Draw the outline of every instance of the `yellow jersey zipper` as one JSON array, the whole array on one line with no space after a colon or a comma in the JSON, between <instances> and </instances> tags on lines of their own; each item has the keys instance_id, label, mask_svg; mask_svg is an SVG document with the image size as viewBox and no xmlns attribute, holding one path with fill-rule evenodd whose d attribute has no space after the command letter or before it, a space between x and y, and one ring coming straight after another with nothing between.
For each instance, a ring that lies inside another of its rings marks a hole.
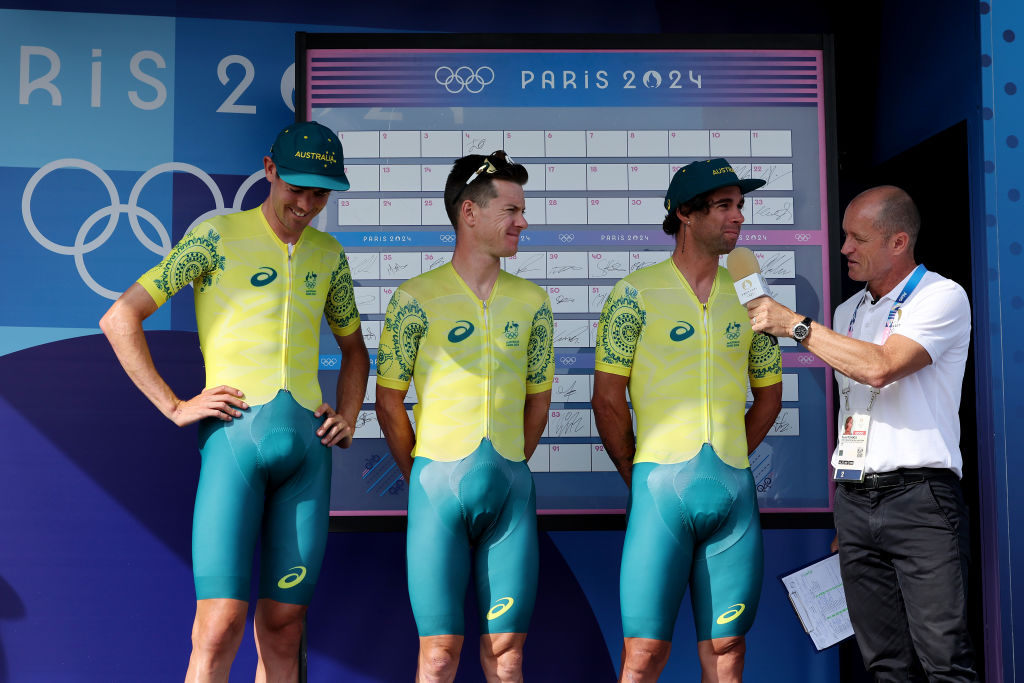
<instances>
[{"instance_id":1,"label":"yellow jersey zipper","mask_svg":"<svg viewBox=\"0 0 1024 683\"><path fill-rule=\"evenodd\" d=\"M284 322L282 332L282 349L281 358L282 366L281 370L282 384L281 389L288 389L288 367L289 337L291 305L292 289L293 287L292 262L293 250L295 245L288 243L286 245L287 254L286 265L286 281Z\"/></svg>"},{"instance_id":2,"label":"yellow jersey zipper","mask_svg":"<svg viewBox=\"0 0 1024 683\"><path fill-rule=\"evenodd\" d=\"M711 398L711 343L709 331L709 313L707 303L702 303L704 328L705 381L705 443L711 444Z\"/></svg>"},{"instance_id":3,"label":"yellow jersey zipper","mask_svg":"<svg viewBox=\"0 0 1024 683\"><path fill-rule=\"evenodd\" d=\"M490 421L491 411L491 393L490 389L492 365L491 344L491 339L489 327L489 314L487 301L482 301L483 322L484 326L482 338L485 348L485 411L484 415L485 425L485 434L486 438L491 439Z\"/></svg>"}]
</instances>

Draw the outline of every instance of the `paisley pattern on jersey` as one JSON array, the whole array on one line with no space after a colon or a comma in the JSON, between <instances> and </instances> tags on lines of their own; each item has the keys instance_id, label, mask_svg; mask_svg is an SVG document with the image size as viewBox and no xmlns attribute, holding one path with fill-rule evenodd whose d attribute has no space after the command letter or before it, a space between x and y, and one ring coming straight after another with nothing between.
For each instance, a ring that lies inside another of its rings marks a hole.
<instances>
[{"instance_id":1,"label":"paisley pattern on jersey","mask_svg":"<svg viewBox=\"0 0 1024 683\"><path fill-rule=\"evenodd\" d=\"M755 380L781 375L781 356L777 345L772 344L768 336L762 333L754 333L748 356L748 371Z\"/></svg>"},{"instance_id":2,"label":"paisley pattern on jersey","mask_svg":"<svg viewBox=\"0 0 1024 683\"><path fill-rule=\"evenodd\" d=\"M398 379L404 382L412 379L415 362L421 339L426 333L428 325L427 314L415 299L395 295L391 298L385 318L385 327L382 334L390 337L390 347L394 350L393 354L387 354L380 348L378 354L378 372L389 377L395 377L392 370L394 363L398 366Z\"/></svg>"},{"instance_id":3,"label":"paisley pattern on jersey","mask_svg":"<svg viewBox=\"0 0 1024 683\"><path fill-rule=\"evenodd\" d=\"M632 361L641 332L646 322L646 311L642 308L638 299L638 290L626 284L622 289L621 294L614 299L610 298L603 310L599 323L607 331L598 337L604 354L604 362L628 368L632 365Z\"/></svg>"},{"instance_id":4,"label":"paisley pattern on jersey","mask_svg":"<svg viewBox=\"0 0 1024 683\"><path fill-rule=\"evenodd\" d=\"M542 384L550 380L551 375L550 368L554 365L553 342L553 314L549 303L546 300L534 316L527 351L527 373L526 380L527 384Z\"/></svg>"},{"instance_id":5,"label":"paisley pattern on jersey","mask_svg":"<svg viewBox=\"0 0 1024 683\"><path fill-rule=\"evenodd\" d=\"M225 268L225 258L218 253L218 244L221 238L215 230L209 229L205 235L193 233L184 237L164 260L160 276L154 282L155 286L169 298L190 282L198 280L199 292L203 291L217 280Z\"/></svg>"},{"instance_id":6,"label":"paisley pattern on jersey","mask_svg":"<svg viewBox=\"0 0 1024 683\"><path fill-rule=\"evenodd\" d=\"M333 329L338 330L344 329L357 319L359 315L354 299L353 283L348 262L343 251L339 256L337 265L332 273L330 286L324 308L324 313L328 323Z\"/></svg>"}]
</instances>

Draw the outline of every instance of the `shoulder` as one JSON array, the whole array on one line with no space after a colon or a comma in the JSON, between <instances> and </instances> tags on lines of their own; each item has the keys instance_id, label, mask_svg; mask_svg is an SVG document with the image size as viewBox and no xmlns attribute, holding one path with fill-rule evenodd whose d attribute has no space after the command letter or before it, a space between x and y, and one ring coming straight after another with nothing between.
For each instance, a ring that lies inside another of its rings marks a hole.
<instances>
[{"instance_id":1,"label":"shoulder","mask_svg":"<svg viewBox=\"0 0 1024 683\"><path fill-rule=\"evenodd\" d=\"M512 297L528 303L539 305L549 300L547 290L533 282L507 272L503 270L499 272L499 280L503 289Z\"/></svg>"},{"instance_id":2,"label":"shoulder","mask_svg":"<svg viewBox=\"0 0 1024 683\"><path fill-rule=\"evenodd\" d=\"M969 321L970 317L970 303L964 288L956 282L941 275L928 271L923 278L918 288L908 300L906 305L909 310L931 311L934 315L946 318L962 318Z\"/></svg>"},{"instance_id":3,"label":"shoulder","mask_svg":"<svg viewBox=\"0 0 1024 683\"><path fill-rule=\"evenodd\" d=\"M306 238L310 243L318 248L339 253L343 253L343 247L334 236L310 226L306 228Z\"/></svg>"},{"instance_id":4,"label":"shoulder","mask_svg":"<svg viewBox=\"0 0 1024 683\"><path fill-rule=\"evenodd\" d=\"M222 236L229 238L244 238L256 233L263 234L263 219L259 212L261 211L260 206L249 210L212 216L195 228L194 232L201 229L205 231L211 229L215 231Z\"/></svg>"},{"instance_id":5,"label":"shoulder","mask_svg":"<svg viewBox=\"0 0 1024 683\"><path fill-rule=\"evenodd\" d=\"M449 263L433 270L427 271L406 280L400 284L396 290L406 296L424 301L451 293L452 289L457 289L457 283L452 276L453 272Z\"/></svg>"},{"instance_id":6,"label":"shoulder","mask_svg":"<svg viewBox=\"0 0 1024 683\"><path fill-rule=\"evenodd\" d=\"M343 251L342 245L333 235L327 232L323 232L309 225L306 229L307 237L311 242L322 248L327 248L338 251Z\"/></svg>"},{"instance_id":7,"label":"shoulder","mask_svg":"<svg viewBox=\"0 0 1024 683\"><path fill-rule=\"evenodd\" d=\"M639 269L619 281L641 292L647 289L658 288L673 284L673 277L671 259L667 259L658 263Z\"/></svg>"}]
</instances>

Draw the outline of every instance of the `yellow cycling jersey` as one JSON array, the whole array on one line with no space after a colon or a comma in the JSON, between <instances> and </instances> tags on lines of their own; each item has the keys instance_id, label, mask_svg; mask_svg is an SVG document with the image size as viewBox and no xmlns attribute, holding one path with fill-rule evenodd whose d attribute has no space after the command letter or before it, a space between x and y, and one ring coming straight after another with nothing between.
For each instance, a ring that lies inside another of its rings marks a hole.
<instances>
[{"instance_id":1,"label":"yellow cycling jersey","mask_svg":"<svg viewBox=\"0 0 1024 683\"><path fill-rule=\"evenodd\" d=\"M693 459L707 442L724 462L736 468L749 467L744 421L747 379L752 387L768 386L781 381L781 358L778 345L772 345L765 335L753 333L745 307L740 304L727 270L719 268L707 304L701 303L671 258L663 262L637 271L617 283L607 299L598 326L595 363L596 370L629 377L629 396L637 418L637 449L633 462L675 463Z\"/></svg>"},{"instance_id":2,"label":"yellow cycling jersey","mask_svg":"<svg viewBox=\"0 0 1024 683\"><path fill-rule=\"evenodd\" d=\"M501 271L487 301L480 300L449 263L406 281L395 291L388 306L378 351L377 383L381 386L404 391L414 379L418 401L414 408L416 439L413 455L440 461L454 461L470 455L487 436L497 451L509 461L525 460L523 422L525 396L551 389L554 374L553 319L548 293L533 283Z\"/></svg>"},{"instance_id":3,"label":"yellow cycling jersey","mask_svg":"<svg viewBox=\"0 0 1024 683\"><path fill-rule=\"evenodd\" d=\"M318 378L320 317L325 316L333 332L344 337L357 331L360 323L349 266L341 245L330 235L307 227L294 246L280 241L267 222L260 207L248 211L210 218L186 235L159 264L137 280L159 306L188 283L193 282L198 332L205 363L207 388L226 384L242 391L248 404L261 405L270 402L281 388L290 391L300 405L314 411L322 402Z\"/></svg>"}]
</instances>

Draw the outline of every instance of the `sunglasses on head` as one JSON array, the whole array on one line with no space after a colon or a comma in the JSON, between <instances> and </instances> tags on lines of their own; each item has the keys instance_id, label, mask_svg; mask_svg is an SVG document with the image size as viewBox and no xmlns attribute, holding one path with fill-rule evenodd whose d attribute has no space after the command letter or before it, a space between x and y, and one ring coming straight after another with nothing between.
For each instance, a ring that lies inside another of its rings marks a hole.
<instances>
[{"instance_id":1,"label":"sunglasses on head","mask_svg":"<svg viewBox=\"0 0 1024 683\"><path fill-rule=\"evenodd\" d=\"M453 199L453 202L459 198L466 187L482 174L494 174L501 168L515 164L514 160L503 150L497 150L484 158L483 163L472 173L467 178L464 185Z\"/></svg>"}]
</instances>

